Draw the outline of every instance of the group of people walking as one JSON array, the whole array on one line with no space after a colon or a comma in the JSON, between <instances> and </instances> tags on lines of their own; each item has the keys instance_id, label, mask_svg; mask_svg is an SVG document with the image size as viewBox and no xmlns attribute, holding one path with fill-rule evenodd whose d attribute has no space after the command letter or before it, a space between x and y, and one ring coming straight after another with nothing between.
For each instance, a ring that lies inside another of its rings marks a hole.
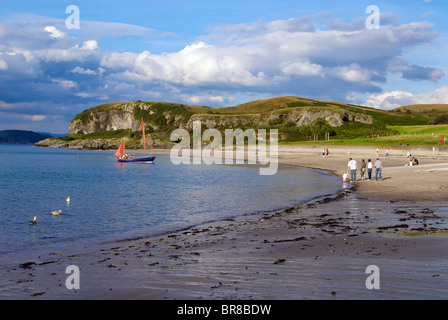
<instances>
[{"instance_id":1,"label":"group of people walking","mask_svg":"<svg viewBox=\"0 0 448 320\"><path fill-rule=\"evenodd\" d=\"M361 180L366 180L366 172L367 174L367 180L371 181L373 169L375 169L375 181L382 181L382 174L383 166L381 161L378 157L374 163L369 158L367 162L363 159L361 160L360 171L361 176ZM350 174L350 182L357 182L357 176L358 164L356 160L350 158L347 166L347 170L343 176L343 182L346 182L349 172Z\"/></svg>"}]
</instances>

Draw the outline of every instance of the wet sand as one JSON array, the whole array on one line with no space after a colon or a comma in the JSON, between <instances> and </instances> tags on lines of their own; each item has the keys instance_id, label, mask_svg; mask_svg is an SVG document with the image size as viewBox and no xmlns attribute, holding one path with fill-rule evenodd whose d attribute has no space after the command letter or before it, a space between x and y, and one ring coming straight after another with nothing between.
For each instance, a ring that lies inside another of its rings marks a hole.
<instances>
[{"instance_id":1,"label":"wet sand","mask_svg":"<svg viewBox=\"0 0 448 320\"><path fill-rule=\"evenodd\" d=\"M382 181L362 181L346 184L346 191L336 196L277 211L246 215L238 218L205 224L189 229L151 237L106 244L79 252L58 252L46 257L29 257L34 264L18 266L1 272L0 299L188 299L201 300L244 299L279 300L302 299L448 299L448 205L446 201L448 154L442 152L434 156L430 150L414 152L422 165L417 167L405 167L406 150L392 150L386 160L382 149L380 156L385 167ZM353 149L347 155L347 147L330 147L330 157L323 159L321 147L280 147L279 163L324 169L341 176L346 167L349 155L359 162L361 158L376 160L376 151L369 147ZM64 271L69 264L80 267L81 281L79 290L68 290L64 284L68 276ZM368 275L365 268L374 264L380 269L380 290L368 290L365 283Z\"/></svg>"}]
</instances>

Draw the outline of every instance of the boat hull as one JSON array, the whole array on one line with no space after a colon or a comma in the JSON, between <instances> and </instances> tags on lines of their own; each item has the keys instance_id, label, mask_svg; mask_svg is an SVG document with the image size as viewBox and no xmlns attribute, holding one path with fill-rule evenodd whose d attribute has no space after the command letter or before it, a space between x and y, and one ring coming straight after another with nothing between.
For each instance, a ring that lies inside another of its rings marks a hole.
<instances>
[{"instance_id":1,"label":"boat hull","mask_svg":"<svg viewBox=\"0 0 448 320\"><path fill-rule=\"evenodd\" d=\"M118 159L118 162L123 163L131 163L148 162L152 162L154 161L156 157L155 156L153 157L149 157L133 159Z\"/></svg>"}]
</instances>

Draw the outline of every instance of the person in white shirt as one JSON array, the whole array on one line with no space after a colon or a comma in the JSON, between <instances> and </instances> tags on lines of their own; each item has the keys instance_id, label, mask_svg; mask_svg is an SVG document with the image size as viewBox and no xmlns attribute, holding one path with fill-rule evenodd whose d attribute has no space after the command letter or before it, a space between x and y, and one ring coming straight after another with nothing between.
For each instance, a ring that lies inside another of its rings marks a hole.
<instances>
[{"instance_id":1,"label":"person in white shirt","mask_svg":"<svg viewBox=\"0 0 448 320\"><path fill-rule=\"evenodd\" d=\"M368 180L370 181L371 179L373 167L373 162L372 164L371 159L368 159L367 167L368 175Z\"/></svg>"},{"instance_id":2,"label":"person in white shirt","mask_svg":"<svg viewBox=\"0 0 448 320\"><path fill-rule=\"evenodd\" d=\"M351 182L356 182L356 178L357 164L356 160L354 160L351 158L350 158L348 163L347 168L350 172L351 178Z\"/></svg>"}]
</instances>

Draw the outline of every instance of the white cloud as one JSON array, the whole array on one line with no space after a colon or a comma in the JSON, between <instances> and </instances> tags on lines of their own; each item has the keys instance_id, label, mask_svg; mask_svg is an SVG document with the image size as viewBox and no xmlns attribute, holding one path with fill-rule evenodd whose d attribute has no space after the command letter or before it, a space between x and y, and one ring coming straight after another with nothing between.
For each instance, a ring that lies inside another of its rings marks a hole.
<instances>
[{"instance_id":1,"label":"white cloud","mask_svg":"<svg viewBox=\"0 0 448 320\"><path fill-rule=\"evenodd\" d=\"M83 50L98 50L99 48L98 44L96 40L88 40L83 43L80 49Z\"/></svg>"},{"instance_id":2,"label":"white cloud","mask_svg":"<svg viewBox=\"0 0 448 320\"><path fill-rule=\"evenodd\" d=\"M86 98L91 98L95 97L95 94L91 93L83 92L78 93L74 94L79 97Z\"/></svg>"},{"instance_id":3,"label":"white cloud","mask_svg":"<svg viewBox=\"0 0 448 320\"><path fill-rule=\"evenodd\" d=\"M79 66L78 66L73 69L68 71L70 73L82 75L102 75L106 70L102 68L101 67L96 70L89 69L85 69Z\"/></svg>"},{"instance_id":4,"label":"white cloud","mask_svg":"<svg viewBox=\"0 0 448 320\"><path fill-rule=\"evenodd\" d=\"M91 75L95 75L98 73L94 70L89 69L85 69L83 68L78 66L73 69L68 71L69 72L77 74Z\"/></svg>"},{"instance_id":5,"label":"white cloud","mask_svg":"<svg viewBox=\"0 0 448 320\"><path fill-rule=\"evenodd\" d=\"M66 33L59 30L54 26L47 26L43 29L48 32L49 32L51 37L56 38L64 38L66 35Z\"/></svg>"},{"instance_id":6,"label":"white cloud","mask_svg":"<svg viewBox=\"0 0 448 320\"><path fill-rule=\"evenodd\" d=\"M188 104L197 105L219 104L224 104L225 100L226 99L222 96L202 95L203 96L195 95L187 95L183 98L185 98Z\"/></svg>"},{"instance_id":7,"label":"white cloud","mask_svg":"<svg viewBox=\"0 0 448 320\"><path fill-rule=\"evenodd\" d=\"M46 116L44 115L24 115L23 117L28 120L35 121L42 121L46 120Z\"/></svg>"},{"instance_id":8,"label":"white cloud","mask_svg":"<svg viewBox=\"0 0 448 320\"><path fill-rule=\"evenodd\" d=\"M398 107L411 104L413 96L411 92L396 91L391 92L386 92L382 94L376 96L372 94L367 100L367 106L370 107L389 110Z\"/></svg>"},{"instance_id":9,"label":"white cloud","mask_svg":"<svg viewBox=\"0 0 448 320\"><path fill-rule=\"evenodd\" d=\"M202 42L198 42L187 46L178 52L155 55L145 51L139 54L127 53L119 53L105 54L100 65L110 70L126 70L119 76L123 76L129 80L144 81L165 81L170 83L188 86L205 85L212 83L230 84L235 83L249 86L258 84L264 82L264 76L263 72L252 73L243 61L248 57L242 57L238 56L238 48L222 48Z\"/></svg>"},{"instance_id":10,"label":"white cloud","mask_svg":"<svg viewBox=\"0 0 448 320\"><path fill-rule=\"evenodd\" d=\"M322 70L323 72L323 70L322 66L317 64L311 63L307 61L302 61L304 62L295 62L283 68L282 67L282 72L287 75L318 76L323 76Z\"/></svg>"},{"instance_id":11,"label":"white cloud","mask_svg":"<svg viewBox=\"0 0 448 320\"><path fill-rule=\"evenodd\" d=\"M266 22L260 20L250 24L227 25L215 27L209 36L186 46L178 52L156 54L146 51L140 53L122 52L105 53L101 57L101 66L109 71L105 78L133 83L144 87L154 85L170 88L176 87L185 93L191 93L212 87L227 92L237 91L242 92L277 93L292 92L299 95L306 95L316 98L345 99L355 93L381 92L380 84L386 82L388 73L393 72L401 72L404 78L414 81L430 80L435 82L445 75L441 69L412 65L401 55L405 48L428 42L437 35L431 31L433 24L421 22L404 25L389 24L382 27L381 32L373 32L365 28L354 30L318 30L311 19L305 16L299 18ZM307 22L306 26L301 27L299 22ZM389 14L389 21L394 18ZM327 90L321 91L323 85Z\"/></svg>"},{"instance_id":12,"label":"white cloud","mask_svg":"<svg viewBox=\"0 0 448 320\"><path fill-rule=\"evenodd\" d=\"M68 89L75 88L78 86L76 82L70 80L60 79L52 79L52 82L56 83L61 87L64 89Z\"/></svg>"},{"instance_id":13,"label":"white cloud","mask_svg":"<svg viewBox=\"0 0 448 320\"><path fill-rule=\"evenodd\" d=\"M84 62L89 59L93 58L95 59L100 54L98 45L96 41L87 41L81 44L66 48L65 47L59 48L52 48L36 50L33 53L35 59L39 59L48 62L54 62L58 63L63 62L74 62L72 61Z\"/></svg>"},{"instance_id":14,"label":"white cloud","mask_svg":"<svg viewBox=\"0 0 448 320\"><path fill-rule=\"evenodd\" d=\"M343 80L350 82L354 82L361 83L370 81L372 77L372 74L370 70L364 69L361 68L360 65L355 63L348 66L346 66L336 67L332 69L332 73L337 77Z\"/></svg>"},{"instance_id":15,"label":"white cloud","mask_svg":"<svg viewBox=\"0 0 448 320\"><path fill-rule=\"evenodd\" d=\"M378 95L372 95L368 98L367 102L367 106L377 108L384 109L388 110L407 105L422 104L448 104L448 86L444 86L440 88L435 90L428 93L418 94L415 95L410 92L398 91L388 92Z\"/></svg>"}]
</instances>

